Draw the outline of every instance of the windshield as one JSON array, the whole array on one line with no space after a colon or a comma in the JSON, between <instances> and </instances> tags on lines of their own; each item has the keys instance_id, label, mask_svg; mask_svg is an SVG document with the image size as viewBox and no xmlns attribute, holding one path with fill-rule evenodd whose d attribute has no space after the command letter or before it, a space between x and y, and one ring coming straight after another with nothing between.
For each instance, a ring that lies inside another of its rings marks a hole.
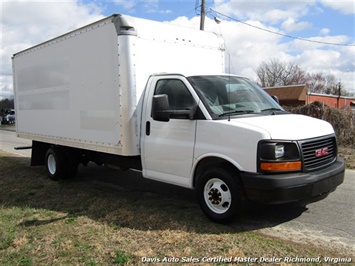
<instances>
[{"instance_id":1,"label":"windshield","mask_svg":"<svg viewBox=\"0 0 355 266\"><path fill-rule=\"evenodd\" d=\"M224 116L245 114L252 113L258 113L274 111L284 111L280 105L274 100L261 88L255 83L250 81L249 79L235 76L193 76L188 78L188 79L194 87L204 103L213 118L223 117Z\"/></svg>"}]
</instances>

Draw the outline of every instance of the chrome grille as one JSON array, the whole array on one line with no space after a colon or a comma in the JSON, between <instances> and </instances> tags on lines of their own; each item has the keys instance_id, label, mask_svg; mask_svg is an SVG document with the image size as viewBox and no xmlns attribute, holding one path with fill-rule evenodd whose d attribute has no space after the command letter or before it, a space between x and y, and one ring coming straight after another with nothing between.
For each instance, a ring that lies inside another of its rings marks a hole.
<instances>
[{"instance_id":1,"label":"chrome grille","mask_svg":"<svg viewBox=\"0 0 355 266\"><path fill-rule=\"evenodd\" d=\"M325 166L335 161L337 154L337 146L335 137L329 137L325 138L322 138L301 142L301 147L303 156L304 170L314 170Z\"/></svg>"}]
</instances>

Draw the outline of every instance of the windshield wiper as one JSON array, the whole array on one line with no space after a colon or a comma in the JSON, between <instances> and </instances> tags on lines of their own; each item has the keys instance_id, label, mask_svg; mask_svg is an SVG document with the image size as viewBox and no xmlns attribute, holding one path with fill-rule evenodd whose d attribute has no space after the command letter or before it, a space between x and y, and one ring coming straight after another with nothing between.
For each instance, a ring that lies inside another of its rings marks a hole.
<instances>
[{"instance_id":1,"label":"windshield wiper","mask_svg":"<svg viewBox=\"0 0 355 266\"><path fill-rule=\"evenodd\" d=\"M219 117L233 114L245 114L254 113L254 111L252 110L233 110L235 111L231 111L220 114Z\"/></svg>"},{"instance_id":2,"label":"windshield wiper","mask_svg":"<svg viewBox=\"0 0 355 266\"><path fill-rule=\"evenodd\" d=\"M261 110L262 112L265 111L285 111L279 108L268 108L266 109Z\"/></svg>"},{"instance_id":3,"label":"windshield wiper","mask_svg":"<svg viewBox=\"0 0 355 266\"><path fill-rule=\"evenodd\" d=\"M289 113L288 112L279 108L269 108L261 110L261 112L268 111L272 111L273 116L275 113L274 111L285 113Z\"/></svg>"}]
</instances>

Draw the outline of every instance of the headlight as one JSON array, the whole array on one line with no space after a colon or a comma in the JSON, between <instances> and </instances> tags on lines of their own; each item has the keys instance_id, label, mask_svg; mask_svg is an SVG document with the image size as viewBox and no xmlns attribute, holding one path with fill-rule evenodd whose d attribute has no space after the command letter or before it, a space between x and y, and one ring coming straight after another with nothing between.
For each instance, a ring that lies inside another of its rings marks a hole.
<instances>
[{"instance_id":1,"label":"headlight","mask_svg":"<svg viewBox=\"0 0 355 266\"><path fill-rule=\"evenodd\" d=\"M264 141L260 141L258 147L258 170L265 173L276 172L295 171L299 171L302 169L302 165L301 161L300 154L297 144L293 142L284 142Z\"/></svg>"},{"instance_id":2,"label":"headlight","mask_svg":"<svg viewBox=\"0 0 355 266\"><path fill-rule=\"evenodd\" d=\"M285 153L285 146L284 144L276 143L262 143L261 147L259 147L259 153L261 158L267 160L272 160L284 157Z\"/></svg>"},{"instance_id":3,"label":"headlight","mask_svg":"<svg viewBox=\"0 0 355 266\"><path fill-rule=\"evenodd\" d=\"M278 144L280 145L275 145L275 158L280 158L284 156L284 145L282 145Z\"/></svg>"}]
</instances>

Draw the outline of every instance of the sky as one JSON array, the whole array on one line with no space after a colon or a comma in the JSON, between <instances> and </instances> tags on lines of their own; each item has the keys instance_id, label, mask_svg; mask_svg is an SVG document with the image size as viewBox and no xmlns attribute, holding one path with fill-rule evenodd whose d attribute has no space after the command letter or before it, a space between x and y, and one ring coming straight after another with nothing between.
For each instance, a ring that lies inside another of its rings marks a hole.
<instances>
[{"instance_id":1,"label":"sky","mask_svg":"<svg viewBox=\"0 0 355 266\"><path fill-rule=\"evenodd\" d=\"M309 73L321 73L334 75L347 91L355 93L355 0L285 0L281 1L271 0L206 0L206 9L205 30L215 32L223 36L226 48L228 72L257 80L256 70L260 63L276 59L284 63L295 63ZM201 0L137 0L133 1L121 0L102 1L72 0L57 0L15 1L1 0L1 33L0 98L8 98L13 96L13 87L11 58L13 54L32 46L113 14L124 14L199 29L200 25L200 10ZM216 24L215 17L221 22Z\"/></svg>"}]
</instances>

